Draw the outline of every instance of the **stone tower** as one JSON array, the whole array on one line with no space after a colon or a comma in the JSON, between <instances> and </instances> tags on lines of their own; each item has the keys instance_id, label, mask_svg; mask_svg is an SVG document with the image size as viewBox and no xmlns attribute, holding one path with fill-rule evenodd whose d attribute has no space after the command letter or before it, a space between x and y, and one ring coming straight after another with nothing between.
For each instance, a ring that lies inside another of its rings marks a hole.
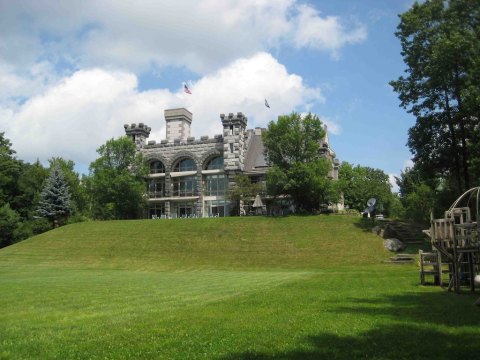
<instances>
[{"instance_id":1,"label":"stone tower","mask_svg":"<svg viewBox=\"0 0 480 360\"><path fill-rule=\"evenodd\" d=\"M126 124L124 126L126 135L135 143L137 149L139 149L143 147L144 146L149 135L151 130L151 128L142 123L136 124L134 123L130 125Z\"/></svg>"},{"instance_id":2,"label":"stone tower","mask_svg":"<svg viewBox=\"0 0 480 360\"><path fill-rule=\"evenodd\" d=\"M169 143L173 143L175 139L179 139L182 141L186 141L190 136L190 131L192 119L192 113L184 108L178 108L176 109L168 109L164 111L164 114L166 122L166 138Z\"/></svg>"},{"instance_id":3,"label":"stone tower","mask_svg":"<svg viewBox=\"0 0 480 360\"><path fill-rule=\"evenodd\" d=\"M239 111L235 116L232 112L226 116L223 114L220 115L223 127L224 151L224 162L225 170L244 170L245 151L246 153L245 144L245 134L247 123L247 118Z\"/></svg>"}]
</instances>

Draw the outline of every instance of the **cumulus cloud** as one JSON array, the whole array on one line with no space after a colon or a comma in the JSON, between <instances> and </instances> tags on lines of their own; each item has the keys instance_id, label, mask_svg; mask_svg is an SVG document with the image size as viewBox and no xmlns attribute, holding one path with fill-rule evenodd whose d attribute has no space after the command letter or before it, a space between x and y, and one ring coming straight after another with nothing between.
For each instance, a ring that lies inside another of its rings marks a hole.
<instances>
[{"instance_id":1,"label":"cumulus cloud","mask_svg":"<svg viewBox=\"0 0 480 360\"><path fill-rule=\"evenodd\" d=\"M348 44L353 44L363 42L367 37L367 31L365 25L358 24L350 29L347 29L338 16L331 16L321 17L318 11L307 5L300 5L298 8L299 13L296 19L296 31L293 39L297 47L309 47L321 49L329 51L334 57L338 57L338 53L339 49Z\"/></svg>"},{"instance_id":2,"label":"cumulus cloud","mask_svg":"<svg viewBox=\"0 0 480 360\"><path fill-rule=\"evenodd\" d=\"M29 161L39 160L44 161L53 156L62 156L84 166L96 158L95 150L108 139L124 135L123 124L144 122L152 128L151 139L162 140L165 136L164 108L186 107L193 112L192 136L221 134L219 114L242 111L249 117L248 127L264 126L280 114L294 110L305 111L312 103L323 101L320 89L307 87L300 76L291 74L268 53L258 53L251 57L237 60L225 67L204 77L191 85L192 95L185 94L181 88L174 92L164 89L139 91L137 78L133 73L94 68L78 71L53 85L41 95L34 96L17 108L0 107L0 127L6 130L6 136L11 140L19 158ZM264 107L264 98L269 100L271 109Z\"/></svg>"},{"instance_id":3,"label":"cumulus cloud","mask_svg":"<svg viewBox=\"0 0 480 360\"><path fill-rule=\"evenodd\" d=\"M146 70L153 64L159 67L168 66L184 67L199 74L207 73L222 67L239 57L248 57L260 51L266 51L282 44L318 49L338 57L341 47L366 40L366 27L336 16L325 16L310 5L302 4L295 0L247 0L243 1L231 0L168 0L160 1L146 0L133 2L119 1L101 1L87 0L67 3L44 0L26 0L21 2L11 2L7 5L0 5L0 30L4 46L0 45L0 55L10 63L24 66L43 58L55 64L68 64L74 68L112 66L137 72Z\"/></svg>"},{"instance_id":4,"label":"cumulus cloud","mask_svg":"<svg viewBox=\"0 0 480 360\"><path fill-rule=\"evenodd\" d=\"M392 190L392 192L397 193L399 192L399 188L396 182L396 181L395 177L399 177L398 176L397 174L389 174L389 182L391 186Z\"/></svg>"}]
</instances>

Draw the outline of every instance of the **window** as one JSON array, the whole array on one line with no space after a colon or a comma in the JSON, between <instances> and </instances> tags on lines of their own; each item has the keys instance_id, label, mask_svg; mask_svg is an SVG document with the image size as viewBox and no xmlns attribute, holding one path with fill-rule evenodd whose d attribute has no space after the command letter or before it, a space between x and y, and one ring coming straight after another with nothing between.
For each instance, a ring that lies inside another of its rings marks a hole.
<instances>
[{"instance_id":1,"label":"window","mask_svg":"<svg viewBox=\"0 0 480 360\"><path fill-rule=\"evenodd\" d=\"M228 203L224 200L208 200L206 201L205 202L205 215L209 217L222 217L227 216L228 212Z\"/></svg>"},{"instance_id":2,"label":"window","mask_svg":"<svg viewBox=\"0 0 480 360\"><path fill-rule=\"evenodd\" d=\"M150 163L150 174L165 173L165 168L162 162L158 161L155 161Z\"/></svg>"},{"instance_id":3,"label":"window","mask_svg":"<svg viewBox=\"0 0 480 360\"><path fill-rule=\"evenodd\" d=\"M165 183L164 179L150 179L148 183L148 194L150 198L160 198L165 196Z\"/></svg>"},{"instance_id":4,"label":"window","mask_svg":"<svg viewBox=\"0 0 480 360\"><path fill-rule=\"evenodd\" d=\"M165 205L162 201L162 203L158 203L150 204L149 209L149 218L151 219L155 219L160 218L165 215Z\"/></svg>"},{"instance_id":5,"label":"window","mask_svg":"<svg viewBox=\"0 0 480 360\"><path fill-rule=\"evenodd\" d=\"M226 191L227 185L227 180L224 174L220 174L216 175L206 175L204 178L204 195L209 196L224 196Z\"/></svg>"},{"instance_id":6,"label":"window","mask_svg":"<svg viewBox=\"0 0 480 360\"><path fill-rule=\"evenodd\" d=\"M189 158L181 160L178 162L177 162L174 168L174 172L192 171L196 170L196 165L193 159L187 159Z\"/></svg>"},{"instance_id":7,"label":"window","mask_svg":"<svg viewBox=\"0 0 480 360\"><path fill-rule=\"evenodd\" d=\"M208 162L206 166L206 170L212 170L219 169L223 169L224 164L224 160L223 157L219 156L212 159Z\"/></svg>"},{"instance_id":8,"label":"window","mask_svg":"<svg viewBox=\"0 0 480 360\"><path fill-rule=\"evenodd\" d=\"M197 195L197 189L196 184L197 180L196 176L188 176L184 177L172 178L173 188L173 196L193 196Z\"/></svg>"},{"instance_id":9,"label":"window","mask_svg":"<svg viewBox=\"0 0 480 360\"><path fill-rule=\"evenodd\" d=\"M234 150L234 146L233 143L228 144L230 145L230 151L232 154Z\"/></svg>"},{"instance_id":10,"label":"window","mask_svg":"<svg viewBox=\"0 0 480 360\"><path fill-rule=\"evenodd\" d=\"M172 206L171 211L172 217L176 217L180 218L191 217L195 216L195 202L181 202L177 203L173 203Z\"/></svg>"}]
</instances>

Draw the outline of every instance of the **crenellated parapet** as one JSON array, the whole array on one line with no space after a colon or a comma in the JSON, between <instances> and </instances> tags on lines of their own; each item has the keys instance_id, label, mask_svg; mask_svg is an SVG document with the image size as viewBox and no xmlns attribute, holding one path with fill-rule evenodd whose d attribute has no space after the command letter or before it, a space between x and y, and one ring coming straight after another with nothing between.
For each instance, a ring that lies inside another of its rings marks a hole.
<instances>
[{"instance_id":1,"label":"crenellated parapet","mask_svg":"<svg viewBox=\"0 0 480 360\"><path fill-rule=\"evenodd\" d=\"M125 132L128 137L131 138L136 145L137 149L141 148L145 145L146 141L146 140L149 136L151 131L151 128L143 123L139 123L138 125L134 123L130 124L131 125L125 124L124 126Z\"/></svg>"}]
</instances>

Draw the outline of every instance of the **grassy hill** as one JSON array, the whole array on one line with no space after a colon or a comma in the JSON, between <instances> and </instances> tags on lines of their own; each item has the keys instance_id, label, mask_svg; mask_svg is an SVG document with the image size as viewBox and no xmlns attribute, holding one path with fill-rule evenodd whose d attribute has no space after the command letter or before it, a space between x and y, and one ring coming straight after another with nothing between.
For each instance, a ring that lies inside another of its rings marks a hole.
<instances>
[{"instance_id":1,"label":"grassy hill","mask_svg":"<svg viewBox=\"0 0 480 360\"><path fill-rule=\"evenodd\" d=\"M208 219L93 222L66 226L0 250L0 359L332 359L357 359L475 358L480 352L480 310L472 306L477 294L454 295L439 288L418 286L418 270L415 264L398 266L382 263L388 255L382 247L382 240L364 229L359 218L335 216L265 218L261 217Z\"/></svg>"},{"instance_id":2,"label":"grassy hill","mask_svg":"<svg viewBox=\"0 0 480 360\"><path fill-rule=\"evenodd\" d=\"M267 269L322 269L347 265L378 264L388 255L380 239L367 231L362 231L359 218L336 216L309 216L301 217L267 218L261 217L158 220L91 222L68 225L32 238L0 252L2 262L10 262L86 268L116 268L146 270L161 270L175 268L199 268Z\"/></svg>"}]
</instances>

